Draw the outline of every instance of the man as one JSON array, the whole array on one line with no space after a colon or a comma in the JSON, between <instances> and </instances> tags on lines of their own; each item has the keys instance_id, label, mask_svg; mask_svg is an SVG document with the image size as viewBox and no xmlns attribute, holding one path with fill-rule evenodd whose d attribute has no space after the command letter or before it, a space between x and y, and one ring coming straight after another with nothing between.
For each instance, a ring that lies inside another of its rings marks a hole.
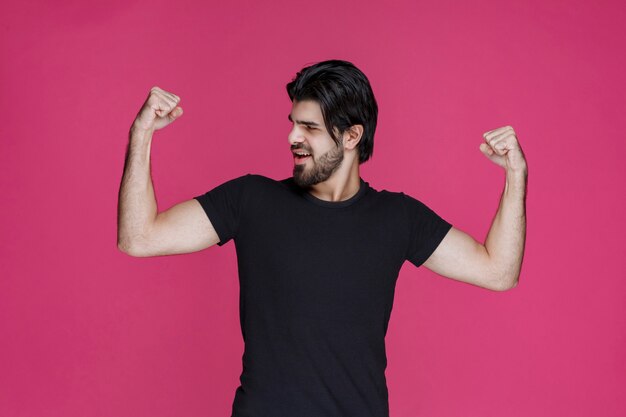
<instances>
[{"instance_id":1,"label":"man","mask_svg":"<svg viewBox=\"0 0 626 417\"><path fill-rule=\"evenodd\" d=\"M132 126L126 164L119 197L118 246L124 253L140 257L194 252L233 239L237 249L240 286L240 321L245 345L241 383L235 393L232 416L299 416L388 416L388 394L384 372L386 367L385 338L399 269L406 260L450 278L500 292L516 286L523 256L525 233L525 195L527 172L525 158L510 125L485 133L480 149L491 161L505 168L506 183L497 213L484 245L451 225L419 201L403 193L375 190L359 176L359 166L371 157L378 110L369 80L350 62L331 60L303 68L286 88L293 105L288 116L293 125L288 137L294 160L293 176L279 181L250 173L226 182L203 194L158 213L150 176L149 155L152 134L182 116L179 97L155 86Z\"/></svg>"}]
</instances>

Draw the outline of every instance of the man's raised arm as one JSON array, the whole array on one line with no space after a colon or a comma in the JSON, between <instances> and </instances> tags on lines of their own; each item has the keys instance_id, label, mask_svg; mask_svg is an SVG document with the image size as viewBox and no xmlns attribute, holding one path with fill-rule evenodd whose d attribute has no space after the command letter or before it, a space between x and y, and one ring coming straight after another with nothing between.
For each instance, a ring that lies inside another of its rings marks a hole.
<instances>
[{"instance_id":1,"label":"man's raised arm","mask_svg":"<svg viewBox=\"0 0 626 417\"><path fill-rule=\"evenodd\" d=\"M129 134L129 141L125 159L124 171L118 197L118 222L117 245L120 250L132 256L154 256L187 253L201 250L219 242L219 238L199 202L193 199L180 203L159 214L150 172L150 150L154 131L158 130L168 125L182 115L182 108L177 106L180 98L155 86L151 90L147 99L132 125Z\"/></svg>"},{"instance_id":2,"label":"man's raised arm","mask_svg":"<svg viewBox=\"0 0 626 417\"><path fill-rule=\"evenodd\" d=\"M487 132L483 136L486 143L481 143L480 150L493 162L505 169L505 185L497 212L484 244L479 243L469 235L456 228L451 229L424 265L440 275L497 291L511 289L517 285L524 253L526 230L526 212L525 207L528 166L512 126L507 126Z\"/></svg>"}]
</instances>

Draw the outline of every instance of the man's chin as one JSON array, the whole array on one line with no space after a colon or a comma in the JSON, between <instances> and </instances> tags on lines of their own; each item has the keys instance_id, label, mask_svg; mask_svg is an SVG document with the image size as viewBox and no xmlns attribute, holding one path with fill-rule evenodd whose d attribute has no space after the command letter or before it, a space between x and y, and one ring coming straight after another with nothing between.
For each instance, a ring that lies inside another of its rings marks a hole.
<instances>
[{"instance_id":1,"label":"man's chin","mask_svg":"<svg viewBox=\"0 0 626 417\"><path fill-rule=\"evenodd\" d=\"M312 179L307 177L303 176L301 171L300 169L297 173L295 169L294 170L293 177L294 183L300 187L305 188L315 184L316 182L312 181Z\"/></svg>"},{"instance_id":2,"label":"man's chin","mask_svg":"<svg viewBox=\"0 0 626 417\"><path fill-rule=\"evenodd\" d=\"M294 183L300 187L308 187L310 184L304 179L299 176L294 174L293 179L294 179Z\"/></svg>"}]
</instances>

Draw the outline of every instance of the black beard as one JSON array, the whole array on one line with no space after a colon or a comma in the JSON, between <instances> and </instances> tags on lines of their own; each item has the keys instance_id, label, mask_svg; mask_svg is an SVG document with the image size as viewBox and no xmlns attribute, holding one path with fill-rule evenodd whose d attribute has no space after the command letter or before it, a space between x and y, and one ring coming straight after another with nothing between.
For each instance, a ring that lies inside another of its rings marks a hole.
<instances>
[{"instance_id":1,"label":"black beard","mask_svg":"<svg viewBox=\"0 0 626 417\"><path fill-rule=\"evenodd\" d=\"M313 161L313 167L308 169L305 168L307 164L295 165L293 169L293 178L295 183L301 187L306 188L327 180L339 167L344 158L344 153L343 148L341 145L336 148L329 151L322 155L317 162Z\"/></svg>"}]
</instances>

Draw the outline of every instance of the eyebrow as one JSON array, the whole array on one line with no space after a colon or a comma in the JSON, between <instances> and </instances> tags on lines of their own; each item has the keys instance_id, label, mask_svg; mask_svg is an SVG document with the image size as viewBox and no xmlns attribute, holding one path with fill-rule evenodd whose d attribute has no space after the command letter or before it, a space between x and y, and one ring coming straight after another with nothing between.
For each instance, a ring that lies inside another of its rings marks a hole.
<instances>
[{"instance_id":1,"label":"eyebrow","mask_svg":"<svg viewBox=\"0 0 626 417\"><path fill-rule=\"evenodd\" d=\"M317 123L312 121L299 120L296 120L296 123L309 126L313 126L317 127L321 126ZM291 114L288 115L288 120L292 122L293 122L293 118L292 120Z\"/></svg>"}]
</instances>

